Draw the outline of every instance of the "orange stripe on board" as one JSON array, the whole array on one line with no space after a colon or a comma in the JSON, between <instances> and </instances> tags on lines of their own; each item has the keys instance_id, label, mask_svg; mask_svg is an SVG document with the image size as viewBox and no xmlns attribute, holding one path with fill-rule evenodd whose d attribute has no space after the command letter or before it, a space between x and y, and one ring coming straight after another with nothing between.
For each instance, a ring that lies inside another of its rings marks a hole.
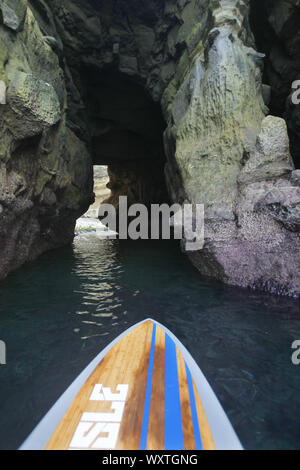
<instances>
[{"instance_id":1,"label":"orange stripe on board","mask_svg":"<svg viewBox=\"0 0 300 470\"><path fill-rule=\"evenodd\" d=\"M165 366L165 333L160 327L156 326L156 333L153 370L152 381L151 397L147 445L147 450L165 450L164 434L165 422L164 418L165 410L165 394L164 390L165 374L164 370Z\"/></svg>"},{"instance_id":2,"label":"orange stripe on board","mask_svg":"<svg viewBox=\"0 0 300 470\"><path fill-rule=\"evenodd\" d=\"M127 450L134 450L139 449L142 421L142 412L145 398L146 382L153 325L151 321L141 324L121 339L107 354L93 372L76 397L47 445L46 450L67 450L74 441L74 436L81 430L81 440L89 443L78 446L78 448L93 449L101 437L105 437L108 429L114 429L117 437L116 445L112 448ZM120 384L128 384L128 392L125 404L120 404L117 397L117 407L122 411L120 423L107 423L107 428L101 428L102 423L92 422L82 422L84 413L114 413L112 401L90 401L91 394L100 383L112 393L118 393L117 388Z\"/></svg>"},{"instance_id":3,"label":"orange stripe on board","mask_svg":"<svg viewBox=\"0 0 300 470\"><path fill-rule=\"evenodd\" d=\"M195 399L198 418L203 449L204 450L214 450L216 449L215 445L210 428L203 405L196 387L193 380L193 387Z\"/></svg>"},{"instance_id":4,"label":"orange stripe on board","mask_svg":"<svg viewBox=\"0 0 300 470\"><path fill-rule=\"evenodd\" d=\"M190 401L188 386L186 374L185 362L178 348L176 350L177 354L178 376L179 380L180 394L182 421L183 430L184 448L186 450L195 450L196 448L195 442L193 425L191 408Z\"/></svg>"},{"instance_id":5,"label":"orange stripe on board","mask_svg":"<svg viewBox=\"0 0 300 470\"><path fill-rule=\"evenodd\" d=\"M141 434L143 414L142 412L144 407L149 360L153 326L153 322L148 322L141 325L139 329L145 325L145 329L136 332L136 337L130 340L131 348L125 349L124 352L128 364L125 376L130 378L129 383L133 384L130 390L125 408L123 420L121 426L119 440L116 449L121 450L139 450Z\"/></svg>"}]
</instances>

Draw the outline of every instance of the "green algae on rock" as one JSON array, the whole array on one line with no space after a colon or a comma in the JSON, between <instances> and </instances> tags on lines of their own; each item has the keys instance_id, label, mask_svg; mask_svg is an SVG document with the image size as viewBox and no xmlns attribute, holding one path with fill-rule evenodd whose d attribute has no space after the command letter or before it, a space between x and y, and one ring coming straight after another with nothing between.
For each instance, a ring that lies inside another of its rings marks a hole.
<instances>
[{"instance_id":1,"label":"green algae on rock","mask_svg":"<svg viewBox=\"0 0 300 470\"><path fill-rule=\"evenodd\" d=\"M111 200L115 205L119 194L129 195L131 202L165 202L167 188L171 202L205 204L205 245L203 250L187 254L201 274L236 286L259 288L286 295L300 296L299 212L297 171L294 164L297 160L298 110L288 101L274 117L269 110L279 111L274 104L274 91L282 103L288 96L287 84L283 79L283 71L297 70L297 21L300 6L298 1L261 0L261 14L255 14L259 2L244 0L132 0L126 4L122 1L47 0L9 1L10 16L5 9L9 2L1 1L2 13L0 28L0 78L7 87L7 104L0 107L0 169L1 181L0 204L1 277L44 251L70 242L73 238L75 222L93 201L92 164L109 165ZM292 61L282 60L276 44L270 44L270 37L277 37L289 52ZM293 40L288 30L289 26L295 33ZM272 36L266 25L273 27Z\"/></svg>"}]
</instances>

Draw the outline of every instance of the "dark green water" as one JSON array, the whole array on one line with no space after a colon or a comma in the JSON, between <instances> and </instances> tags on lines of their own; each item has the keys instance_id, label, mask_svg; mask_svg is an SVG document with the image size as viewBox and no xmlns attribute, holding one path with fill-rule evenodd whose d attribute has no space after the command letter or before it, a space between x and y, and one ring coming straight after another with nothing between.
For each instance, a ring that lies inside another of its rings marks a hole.
<instances>
[{"instance_id":1,"label":"dark green water","mask_svg":"<svg viewBox=\"0 0 300 470\"><path fill-rule=\"evenodd\" d=\"M71 382L100 350L126 328L148 316L157 319L174 332L195 358L220 400L245 448L250 449L300 449L300 367L291 363L291 343L300 337L300 302L225 287L201 279L196 271L179 251L176 242L133 242L101 241L92 236L77 238L75 246L47 254L37 261L23 268L0 284L0 338L7 343L7 365L0 367L0 449L16 449Z\"/></svg>"}]
</instances>

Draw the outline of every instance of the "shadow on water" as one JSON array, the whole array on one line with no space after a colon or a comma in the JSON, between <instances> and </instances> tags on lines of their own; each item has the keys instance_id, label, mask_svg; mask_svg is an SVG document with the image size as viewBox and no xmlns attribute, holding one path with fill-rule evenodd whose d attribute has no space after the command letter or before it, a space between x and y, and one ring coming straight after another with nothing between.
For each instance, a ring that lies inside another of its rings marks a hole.
<instances>
[{"instance_id":1,"label":"shadow on water","mask_svg":"<svg viewBox=\"0 0 300 470\"><path fill-rule=\"evenodd\" d=\"M7 343L7 365L0 367L0 449L14 449L18 447L65 389L98 352L126 328L148 317L156 319L173 331L193 355L215 391L245 447L249 449L300 449L300 367L291 363L291 343L300 337L300 302L231 288L201 279L174 242L136 242L102 241L91 234L76 238L73 247L48 253L35 262L27 265L0 284L0 339Z\"/></svg>"}]
</instances>

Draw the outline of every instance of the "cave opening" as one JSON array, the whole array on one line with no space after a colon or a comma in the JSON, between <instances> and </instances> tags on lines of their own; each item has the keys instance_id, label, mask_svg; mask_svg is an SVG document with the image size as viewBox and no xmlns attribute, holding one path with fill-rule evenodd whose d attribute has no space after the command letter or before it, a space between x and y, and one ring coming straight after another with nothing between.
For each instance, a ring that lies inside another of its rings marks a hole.
<instances>
[{"instance_id":1,"label":"cave opening","mask_svg":"<svg viewBox=\"0 0 300 470\"><path fill-rule=\"evenodd\" d=\"M111 194L109 187L109 180L108 167L105 165L93 165L93 181L94 199L95 197L94 203L91 204L88 210L83 216L87 218L97 219L99 216L99 209L101 205L106 203L106 201L110 198Z\"/></svg>"},{"instance_id":2,"label":"cave opening","mask_svg":"<svg viewBox=\"0 0 300 470\"><path fill-rule=\"evenodd\" d=\"M271 115L277 116L283 118L287 125L290 143L290 149L296 168L300 169L300 107L292 102L293 87L293 83L300 79L300 32L299 28L300 20L300 7L291 4L283 6L279 2L277 3L272 0L251 0L250 13L250 26L254 36L257 50L265 54L265 61L263 75L263 84L269 87L270 94L267 104Z\"/></svg>"},{"instance_id":3,"label":"cave opening","mask_svg":"<svg viewBox=\"0 0 300 470\"><path fill-rule=\"evenodd\" d=\"M163 143L163 134L166 127L159 104L155 102L145 89L142 84L128 76L112 68L101 70L85 67L80 73L90 145L94 168L107 167L108 179L107 188L111 191L104 203L110 203L118 210L119 196L127 196L128 205L140 203L148 207L152 204L169 203L164 171L166 160Z\"/></svg>"}]
</instances>

